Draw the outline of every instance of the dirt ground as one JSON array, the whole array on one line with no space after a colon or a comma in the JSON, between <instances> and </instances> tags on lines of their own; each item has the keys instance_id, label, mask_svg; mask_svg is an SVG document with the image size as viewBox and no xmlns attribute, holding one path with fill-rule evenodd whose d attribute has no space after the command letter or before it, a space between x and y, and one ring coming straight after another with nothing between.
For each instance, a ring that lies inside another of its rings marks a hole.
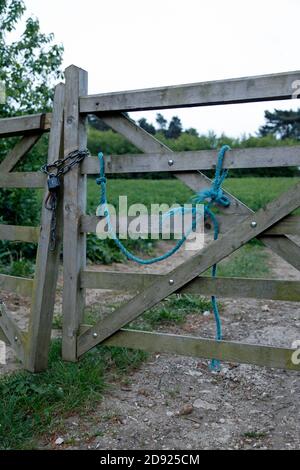
<instances>
[{"instance_id":1,"label":"dirt ground","mask_svg":"<svg viewBox=\"0 0 300 470\"><path fill-rule=\"evenodd\" d=\"M52 435L47 437L40 443L40 448L89 449L173 449L177 450L218 449L300 449L300 378L298 373L262 368L246 365L223 364L221 373L212 373L208 367L208 361L192 358L156 354L151 356L141 367L119 383L111 383L101 403L96 405L92 413L85 416L72 416L65 421L64 432L59 435L64 440L61 446L56 446ZM278 302L247 299L238 300L220 299L223 305L222 316L225 339L242 340L246 342L291 347L293 341L300 339L300 305L292 302ZM185 324L168 328L168 332L210 337L214 336L213 315L189 315ZM89 306L101 305L109 310L109 305L127 299L124 292L99 291L88 291L87 302ZM286 279L300 279L299 273L272 253L271 263L272 277ZM24 316L28 311L28 301L18 298L12 294L5 294L4 299L15 317L25 324ZM160 265L159 269L151 267L135 268L149 271L162 272L168 271L190 254L183 250L176 258ZM14 358L12 351L8 351L8 364L0 367L0 372L6 372L20 367ZM105 269L122 271L132 270L132 265L114 265ZM61 309L60 292L58 292L56 311Z\"/></svg>"}]
</instances>

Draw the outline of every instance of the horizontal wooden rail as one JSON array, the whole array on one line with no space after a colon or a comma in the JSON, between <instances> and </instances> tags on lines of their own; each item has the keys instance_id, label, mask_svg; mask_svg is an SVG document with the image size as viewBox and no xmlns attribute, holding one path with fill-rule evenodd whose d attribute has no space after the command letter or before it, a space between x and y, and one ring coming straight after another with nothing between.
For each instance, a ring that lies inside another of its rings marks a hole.
<instances>
[{"instance_id":1,"label":"horizontal wooden rail","mask_svg":"<svg viewBox=\"0 0 300 470\"><path fill-rule=\"evenodd\" d=\"M292 356L294 350L261 345L257 345L227 341L218 341L196 337L159 333L153 333L130 330L121 330L102 343L106 346L123 347L142 350L152 353L163 353L211 359L215 358L226 362L251 364L273 368L295 370L300 372L300 365L294 364L292 360ZM79 348L79 356L82 354ZM87 329L83 327L83 332Z\"/></svg>"},{"instance_id":2,"label":"horizontal wooden rail","mask_svg":"<svg viewBox=\"0 0 300 470\"><path fill-rule=\"evenodd\" d=\"M30 133L36 133L37 131L46 132L50 130L51 126L51 120L52 116L51 112L46 114L40 114L30 115L8 118L0 119L0 137L10 137L20 135L24 135Z\"/></svg>"},{"instance_id":3,"label":"horizontal wooden rail","mask_svg":"<svg viewBox=\"0 0 300 470\"><path fill-rule=\"evenodd\" d=\"M201 150L199 151L190 151L166 153L166 154L159 153L141 154L113 155L105 157L106 169L107 174L139 173L150 172L172 172L214 169L216 164L216 150ZM300 166L300 146L285 146L283 147L251 148L239 149L233 149L225 155L224 166L228 169ZM82 169L82 174L99 174L99 161L97 157L90 157L83 162Z\"/></svg>"},{"instance_id":4,"label":"horizontal wooden rail","mask_svg":"<svg viewBox=\"0 0 300 470\"><path fill-rule=\"evenodd\" d=\"M22 226L4 225L0 225L0 240L15 241L28 242L32 243L36 243L39 241L40 229L39 227L28 227Z\"/></svg>"},{"instance_id":5,"label":"horizontal wooden rail","mask_svg":"<svg viewBox=\"0 0 300 470\"><path fill-rule=\"evenodd\" d=\"M240 103L262 101L291 99L292 95L295 91L294 82L300 79L300 71L291 72L231 79L155 88L107 93L88 96L82 96L80 100L80 113L89 113L125 111L138 111L171 108Z\"/></svg>"},{"instance_id":6,"label":"horizontal wooden rail","mask_svg":"<svg viewBox=\"0 0 300 470\"><path fill-rule=\"evenodd\" d=\"M0 188L23 188L36 189L45 188L46 178L44 174L37 172L14 172L12 173L4 174L0 174Z\"/></svg>"},{"instance_id":7,"label":"horizontal wooden rail","mask_svg":"<svg viewBox=\"0 0 300 470\"><path fill-rule=\"evenodd\" d=\"M268 299L284 301L300 301L300 281L291 281L267 279L227 278L214 278L202 276L196 279L177 291L177 293L183 293L208 296L212 295L216 295L227 298L247 298ZM116 272L108 271L102 272L87 270L82 272L81 277L81 288L100 289L122 290L131 291L141 291L156 281L159 277L163 278L163 275L155 274L129 273Z\"/></svg>"},{"instance_id":8,"label":"horizontal wooden rail","mask_svg":"<svg viewBox=\"0 0 300 470\"><path fill-rule=\"evenodd\" d=\"M264 236L269 235L296 235L300 233L300 216L296 215L290 215L270 228L263 234ZM245 215L241 214L224 213L222 214L218 214L219 229L220 233L225 233L235 224L239 223L245 219ZM97 224L103 219L96 216L85 215L81 217L81 221L80 228L82 233L96 233ZM205 233L209 235L213 230L212 224L208 220L205 224ZM131 216L133 217L128 217L128 225L137 217ZM149 219L149 231L151 228L151 219ZM117 230L118 232L119 222L117 218Z\"/></svg>"},{"instance_id":9,"label":"horizontal wooden rail","mask_svg":"<svg viewBox=\"0 0 300 470\"><path fill-rule=\"evenodd\" d=\"M24 296L31 297L32 293L33 285L33 281L32 279L16 277L2 274L0 274L0 290L9 290L7 291L13 292L18 295L22 295Z\"/></svg>"}]
</instances>

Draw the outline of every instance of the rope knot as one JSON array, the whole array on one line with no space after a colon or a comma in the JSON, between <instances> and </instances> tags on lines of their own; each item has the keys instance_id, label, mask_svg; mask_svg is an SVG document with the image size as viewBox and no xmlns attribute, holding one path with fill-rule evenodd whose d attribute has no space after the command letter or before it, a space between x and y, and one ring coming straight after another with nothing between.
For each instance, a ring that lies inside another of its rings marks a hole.
<instances>
[{"instance_id":1,"label":"rope knot","mask_svg":"<svg viewBox=\"0 0 300 470\"><path fill-rule=\"evenodd\" d=\"M213 201L218 204L224 206L222 207L227 207L230 205L230 201L228 197L225 195L223 190L221 189L223 188L219 188L216 190L212 190L211 199Z\"/></svg>"},{"instance_id":2,"label":"rope knot","mask_svg":"<svg viewBox=\"0 0 300 470\"><path fill-rule=\"evenodd\" d=\"M99 185L104 184L106 184L107 180L106 177L102 176L103 177L100 177L96 179L96 183Z\"/></svg>"}]
</instances>

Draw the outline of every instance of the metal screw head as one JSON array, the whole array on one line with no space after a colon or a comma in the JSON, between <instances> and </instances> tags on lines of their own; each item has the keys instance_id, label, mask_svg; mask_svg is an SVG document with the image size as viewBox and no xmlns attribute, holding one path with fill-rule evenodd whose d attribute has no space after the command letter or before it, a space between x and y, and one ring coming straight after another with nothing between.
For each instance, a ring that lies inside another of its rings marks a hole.
<instances>
[{"instance_id":1,"label":"metal screw head","mask_svg":"<svg viewBox=\"0 0 300 470\"><path fill-rule=\"evenodd\" d=\"M258 227L257 226L257 222L256 221L252 221L251 223L251 227L254 228Z\"/></svg>"},{"instance_id":2,"label":"metal screw head","mask_svg":"<svg viewBox=\"0 0 300 470\"><path fill-rule=\"evenodd\" d=\"M170 167L174 165L174 160L170 159L169 161L168 159L168 164Z\"/></svg>"},{"instance_id":3,"label":"metal screw head","mask_svg":"<svg viewBox=\"0 0 300 470\"><path fill-rule=\"evenodd\" d=\"M97 333L93 333L93 337L95 340L98 336L98 334Z\"/></svg>"},{"instance_id":4,"label":"metal screw head","mask_svg":"<svg viewBox=\"0 0 300 470\"><path fill-rule=\"evenodd\" d=\"M174 281L175 280L171 279L170 278L169 283L170 286L174 285Z\"/></svg>"}]
</instances>

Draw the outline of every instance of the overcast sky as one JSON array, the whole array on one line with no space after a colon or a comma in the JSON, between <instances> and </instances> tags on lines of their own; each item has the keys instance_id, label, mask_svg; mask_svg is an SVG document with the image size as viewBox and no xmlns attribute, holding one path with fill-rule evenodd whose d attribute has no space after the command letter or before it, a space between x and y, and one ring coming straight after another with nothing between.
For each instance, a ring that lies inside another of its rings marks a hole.
<instances>
[{"instance_id":1,"label":"overcast sky","mask_svg":"<svg viewBox=\"0 0 300 470\"><path fill-rule=\"evenodd\" d=\"M300 0L253 0L249 1L233 0L48 0L26 0L27 12L39 18L43 32L54 32L56 42L62 42L65 48L64 66L75 64L89 71L89 94L186 83L296 70L300 70L299 32ZM194 127L201 132L212 130L219 134L223 132L236 137L244 133L254 133L264 121L264 110L278 108L284 109L297 108L298 102L290 100L281 102L228 106L220 106L171 110L162 112L168 118L175 114L181 118L184 127ZM154 123L156 112L132 113L134 119L143 115Z\"/></svg>"}]
</instances>

